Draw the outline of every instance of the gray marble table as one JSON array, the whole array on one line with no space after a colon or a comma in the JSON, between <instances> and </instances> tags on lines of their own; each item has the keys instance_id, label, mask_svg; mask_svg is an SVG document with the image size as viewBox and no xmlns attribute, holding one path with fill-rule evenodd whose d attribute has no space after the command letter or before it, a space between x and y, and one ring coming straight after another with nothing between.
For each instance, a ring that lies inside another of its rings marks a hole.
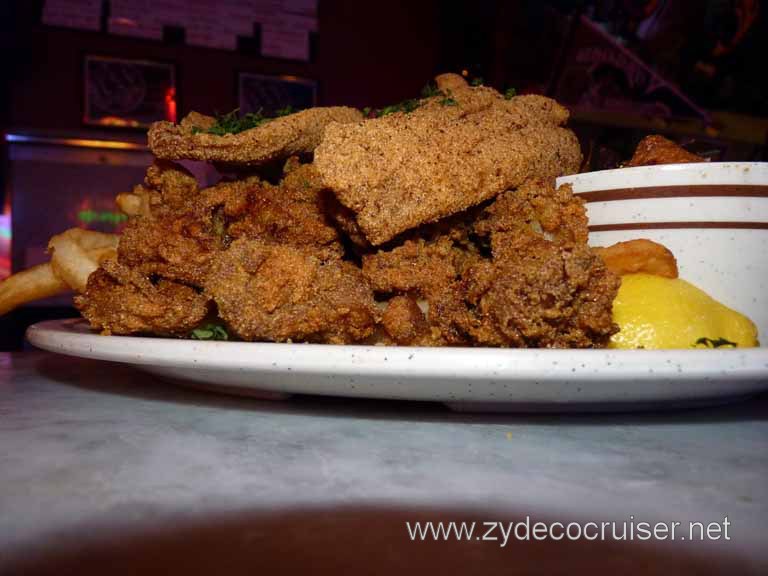
<instances>
[{"instance_id":1,"label":"gray marble table","mask_svg":"<svg viewBox=\"0 0 768 576\"><path fill-rule=\"evenodd\" d=\"M0 355L0 573L60 574L181 572L188 573L256 573L256 567L279 573L514 573L565 573L615 571L623 573L676 572L689 573L768 573L768 397L715 408L647 414L557 415L478 415L453 413L440 404L349 400L305 397L273 402L216 395L175 387L128 367L34 352ZM528 516L534 521L721 522L728 516L730 539L706 542L521 541L411 542L404 522L448 520L486 522L518 522Z\"/></svg>"}]
</instances>

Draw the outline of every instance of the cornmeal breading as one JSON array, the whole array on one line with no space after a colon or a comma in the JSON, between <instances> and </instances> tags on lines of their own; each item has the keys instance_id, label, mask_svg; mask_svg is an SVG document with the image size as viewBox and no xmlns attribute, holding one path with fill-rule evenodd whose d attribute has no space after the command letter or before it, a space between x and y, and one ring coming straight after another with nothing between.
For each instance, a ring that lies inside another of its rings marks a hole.
<instances>
[{"instance_id":1,"label":"cornmeal breading","mask_svg":"<svg viewBox=\"0 0 768 576\"><path fill-rule=\"evenodd\" d=\"M450 74L437 77L438 94L391 109L403 110L363 121L360 112L346 108L317 108L271 120L255 128L228 135L210 134L215 119L192 113L177 126L162 121L150 129L150 147L158 157L141 185L117 199L129 219L114 259L108 260L89 279L86 291L75 303L95 329L114 334L146 333L182 337L217 316L233 338L254 341L348 344L358 342L425 346L601 347L616 330L610 310L620 281L587 244L587 220L583 202L566 186L554 189L554 177L577 171L582 157L574 134L563 127L569 113L554 101L540 96L504 97L490 87L470 87L462 77ZM201 190L190 172L168 160L185 158L223 164L233 169L217 184ZM286 160L282 175L275 160ZM314 162L302 163L312 151Z\"/></svg>"},{"instance_id":2,"label":"cornmeal breading","mask_svg":"<svg viewBox=\"0 0 768 576\"><path fill-rule=\"evenodd\" d=\"M339 257L343 251L336 230L328 224L320 208L320 189L319 180L311 165L293 165L277 187L253 176L199 190L193 178L191 184L182 169L170 163L157 163L149 169L145 185L134 193L145 199L150 209L131 217L123 233L118 250L119 261L146 274L151 274L201 287L214 253L223 249L234 238L260 239L313 249L323 258Z\"/></svg>"},{"instance_id":3,"label":"cornmeal breading","mask_svg":"<svg viewBox=\"0 0 768 576\"><path fill-rule=\"evenodd\" d=\"M660 135L651 135L644 138L639 143L632 158L626 165L628 167L678 163L690 163L705 162L706 159L688 151L672 141Z\"/></svg>"},{"instance_id":4,"label":"cornmeal breading","mask_svg":"<svg viewBox=\"0 0 768 576\"><path fill-rule=\"evenodd\" d=\"M526 229L542 234L545 238L582 244L586 244L588 239L588 221L583 199L573 194L571 185L564 185L556 190L552 181L534 179L525 183L517 189L500 194L474 224L473 229L480 237L493 237L494 233L507 232ZM495 256L505 247L497 241L491 243Z\"/></svg>"},{"instance_id":5,"label":"cornmeal breading","mask_svg":"<svg viewBox=\"0 0 768 576\"><path fill-rule=\"evenodd\" d=\"M113 260L106 260L98 270L90 275L85 293L74 298L75 305L92 326L104 334L130 334L141 333L161 335L185 335L202 321L210 311L209 299L194 289L172 281L161 279L154 283L145 275Z\"/></svg>"},{"instance_id":6,"label":"cornmeal breading","mask_svg":"<svg viewBox=\"0 0 768 576\"><path fill-rule=\"evenodd\" d=\"M619 287L619 278L608 270L599 255L587 245L587 219L583 201L573 195L570 186L562 186L556 191L552 183L534 179L514 191L502 194L487 209L475 225L475 230L479 236L491 237L492 259L470 267L463 276L464 299L472 312L471 322L464 327L477 345L524 347L603 347L617 328L612 321L612 304Z\"/></svg>"},{"instance_id":7,"label":"cornmeal breading","mask_svg":"<svg viewBox=\"0 0 768 576\"><path fill-rule=\"evenodd\" d=\"M612 304L619 287L619 278L608 271L600 258L585 245L550 241L533 233L520 231L501 233L509 248L490 262L484 262L470 269L465 276L464 285L466 302L472 307L472 322L466 327L475 344L484 346L582 348L587 347L603 347L618 329L612 320Z\"/></svg>"},{"instance_id":8,"label":"cornmeal breading","mask_svg":"<svg viewBox=\"0 0 768 576\"><path fill-rule=\"evenodd\" d=\"M356 124L331 124L315 154L315 165L325 185L331 189L342 203L356 214L358 224L372 245L380 245L406 230L464 210L517 185L532 177L550 178L577 171L581 160L579 144L574 134L560 126L568 117L567 111L552 100L539 96L522 96L507 100L491 88L477 87L453 91L450 98L439 96L423 100L418 108L409 113L398 112Z\"/></svg>"},{"instance_id":9,"label":"cornmeal breading","mask_svg":"<svg viewBox=\"0 0 768 576\"><path fill-rule=\"evenodd\" d=\"M239 338L247 340L322 342L340 344L361 341L373 333L378 313L372 294L359 269L349 263L336 260L324 261L312 252L296 247L271 244L258 240L239 239L233 242L227 250L216 255L205 284L206 292L217 304L220 316Z\"/></svg>"},{"instance_id":10,"label":"cornmeal breading","mask_svg":"<svg viewBox=\"0 0 768 576\"><path fill-rule=\"evenodd\" d=\"M424 312L420 308L415 298L411 296L395 296L389 300L383 313L381 323L388 336L398 345L406 345L423 344L425 337L430 333Z\"/></svg>"},{"instance_id":11,"label":"cornmeal breading","mask_svg":"<svg viewBox=\"0 0 768 576\"><path fill-rule=\"evenodd\" d=\"M295 155L311 153L320 142L326 127L331 123L354 123L362 120L362 114L356 109L345 107L317 107L273 119L261 125L236 134L217 135L205 132L214 122L214 118L192 113L177 126L169 122L156 122L150 128L148 135L150 150L157 158L173 160L188 159L239 166L259 166Z\"/></svg>"}]
</instances>

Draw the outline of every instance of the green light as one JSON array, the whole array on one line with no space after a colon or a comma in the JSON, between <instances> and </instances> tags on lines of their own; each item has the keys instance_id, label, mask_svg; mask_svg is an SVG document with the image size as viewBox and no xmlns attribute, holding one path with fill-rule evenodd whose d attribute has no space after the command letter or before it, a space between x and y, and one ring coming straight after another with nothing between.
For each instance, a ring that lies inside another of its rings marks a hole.
<instances>
[{"instance_id":1,"label":"green light","mask_svg":"<svg viewBox=\"0 0 768 576\"><path fill-rule=\"evenodd\" d=\"M107 223L116 227L121 223L127 220L127 215L121 213L105 211L99 212L92 210L84 210L78 212L77 217L79 221L86 224L99 223Z\"/></svg>"}]
</instances>

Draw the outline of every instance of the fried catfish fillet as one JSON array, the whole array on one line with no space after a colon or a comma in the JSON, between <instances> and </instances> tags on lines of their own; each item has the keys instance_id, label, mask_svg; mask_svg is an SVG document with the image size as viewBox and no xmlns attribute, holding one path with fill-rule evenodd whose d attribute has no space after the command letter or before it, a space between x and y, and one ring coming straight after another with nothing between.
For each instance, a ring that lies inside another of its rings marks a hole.
<instances>
[{"instance_id":1,"label":"fried catfish fillet","mask_svg":"<svg viewBox=\"0 0 768 576\"><path fill-rule=\"evenodd\" d=\"M210 311L209 299L198 291L185 285L163 279L153 283L143 274L113 260L107 260L89 277L85 293L74 298L75 305L92 326L104 334L131 334L140 333L183 336L198 326Z\"/></svg>"},{"instance_id":2,"label":"fried catfish fillet","mask_svg":"<svg viewBox=\"0 0 768 576\"><path fill-rule=\"evenodd\" d=\"M406 230L464 210L522 183L535 175L550 178L577 171L581 160L580 148L574 133L560 126L568 119L568 112L553 100L536 95L520 96L507 100L493 89L485 87L465 87L452 90L449 96L438 96L421 100L418 108L409 113L400 112L354 124L331 124L316 151L314 163L325 185L332 190L339 200L356 214L357 222L371 244L380 245Z\"/></svg>"},{"instance_id":3,"label":"fried catfish fillet","mask_svg":"<svg viewBox=\"0 0 768 576\"><path fill-rule=\"evenodd\" d=\"M372 334L377 318L377 311L372 294L359 269L349 263L338 260L323 260L311 251L295 247L271 244L260 240L238 239L227 250L216 255L205 284L206 294L216 302L220 316L237 336L245 340L285 342L296 341L341 344L359 341Z\"/></svg>"},{"instance_id":4,"label":"fried catfish fillet","mask_svg":"<svg viewBox=\"0 0 768 576\"><path fill-rule=\"evenodd\" d=\"M164 121L155 123L150 127L148 135L150 149L158 158L173 160L187 159L218 163L234 166L259 166L295 155L310 153L319 145L325 129L330 123L355 123L362 120L362 114L355 109L346 107L317 107L270 120L263 124L236 134L217 135L205 132L216 122L213 118L192 112L177 125Z\"/></svg>"},{"instance_id":5,"label":"fried catfish fillet","mask_svg":"<svg viewBox=\"0 0 768 576\"><path fill-rule=\"evenodd\" d=\"M705 162L706 159L690 152L665 137L658 135L650 135L640 141L631 160L625 165L629 167L677 163L690 163Z\"/></svg>"}]
</instances>

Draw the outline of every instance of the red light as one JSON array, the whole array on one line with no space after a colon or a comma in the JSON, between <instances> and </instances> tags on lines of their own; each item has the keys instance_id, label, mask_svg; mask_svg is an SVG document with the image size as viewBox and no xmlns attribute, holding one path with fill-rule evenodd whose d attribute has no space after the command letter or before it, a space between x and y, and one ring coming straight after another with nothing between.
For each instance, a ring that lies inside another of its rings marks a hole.
<instances>
[{"instance_id":1,"label":"red light","mask_svg":"<svg viewBox=\"0 0 768 576\"><path fill-rule=\"evenodd\" d=\"M176 110L175 91L175 87L168 87L165 93L165 115L167 120L174 123L176 122L177 113Z\"/></svg>"}]
</instances>

